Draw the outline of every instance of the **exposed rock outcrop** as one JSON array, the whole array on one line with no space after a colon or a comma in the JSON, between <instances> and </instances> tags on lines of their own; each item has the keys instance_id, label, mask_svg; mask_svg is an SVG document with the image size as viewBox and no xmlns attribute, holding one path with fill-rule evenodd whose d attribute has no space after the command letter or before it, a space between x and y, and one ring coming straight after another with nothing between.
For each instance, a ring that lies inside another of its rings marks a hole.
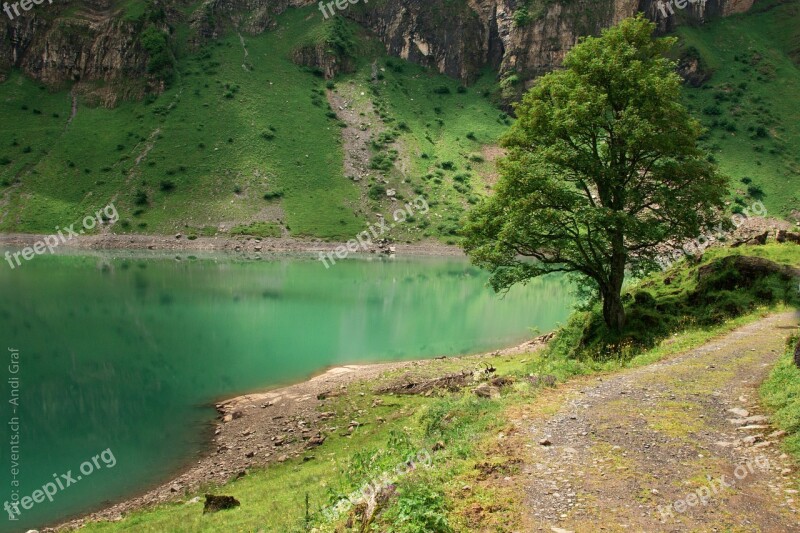
<instances>
[{"instance_id":1,"label":"exposed rock outcrop","mask_svg":"<svg viewBox=\"0 0 800 533\"><path fill-rule=\"evenodd\" d=\"M686 5L679 15L663 18L657 0L469 0L460 3L447 0L399 0L392 2L351 4L341 13L372 31L385 45L389 53L468 82L474 80L486 67L496 70L505 81L505 97L509 99L522 92L534 78L557 67L580 36L594 34L642 10L665 31L683 20L703 21L710 16L747 12L754 0L672 0ZM86 0L78 5L61 0L43 4L12 20L0 16L0 79L13 67L22 69L27 75L51 85L136 80L139 84L119 83L116 88L125 96L159 85L147 71L149 57L141 42L141 32L148 23L167 31L187 21L192 31L188 41L194 46L234 29L249 34L263 33L274 26L276 16L288 8L316 4L311 0L206 0L190 13L172 0L154 0L147 4L145 15L129 16L126 5L110 0ZM311 46L295 51L295 61L332 72L341 67L322 47ZM697 65L684 65L689 75L697 71Z\"/></svg>"}]
</instances>

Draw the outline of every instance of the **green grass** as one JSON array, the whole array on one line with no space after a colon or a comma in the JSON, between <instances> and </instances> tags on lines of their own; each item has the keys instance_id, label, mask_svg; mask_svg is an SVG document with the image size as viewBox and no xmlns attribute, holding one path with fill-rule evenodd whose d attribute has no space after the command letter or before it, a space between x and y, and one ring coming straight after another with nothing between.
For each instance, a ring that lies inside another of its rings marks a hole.
<instances>
[{"instance_id":1,"label":"green grass","mask_svg":"<svg viewBox=\"0 0 800 533\"><path fill-rule=\"evenodd\" d=\"M245 226L235 226L230 231L230 235L238 235L258 237L280 237L281 235L280 227L273 223L259 222L255 222Z\"/></svg>"},{"instance_id":2,"label":"green grass","mask_svg":"<svg viewBox=\"0 0 800 533\"><path fill-rule=\"evenodd\" d=\"M0 87L0 109L8 126L0 132L0 231L52 232L56 225L65 226L113 201L123 222L112 229L117 233L189 233L213 225L224 235L233 227L264 221L275 225L293 235L347 240L366 228L378 211L389 216L396 207L390 199L370 200L361 186L344 176L341 128L326 99L326 82L311 69L295 65L290 58L295 47L330 38L330 31L314 7L288 10L278 18L276 28L258 36L244 36L247 59L238 34L230 34L191 54L179 54L173 83L162 95L139 102L122 101L113 109L94 107L81 98L75 119L67 126L72 104L68 91L51 92L14 71ZM466 206L467 197L451 188L449 175L441 186L424 182L421 177L440 159L456 160L463 171L469 166L465 155L495 141L505 126L493 121L499 113L477 88L459 94L458 83L431 71L386 57L377 44L352 25L353 43L360 53L356 73L342 75L335 81L380 102L387 130L403 124L394 142L401 159L385 173L403 202L421 195L428 196L450 225L442 232L421 216L395 231L395 237L410 240L455 233L457 214ZM369 79L372 62L395 65L373 84ZM482 191L480 172L491 172L488 164L472 163L476 190ZM137 4L124 5L128 18L139 16ZM434 95L434 87L452 87L452 95ZM176 40L189 36L185 28L176 30ZM364 117L365 122L381 122L380 116ZM418 157L423 149L431 156L427 161ZM465 138L473 130L476 141ZM433 117L440 118L446 126L440 126ZM187 48L178 41L175 49Z\"/></svg>"},{"instance_id":3,"label":"green grass","mask_svg":"<svg viewBox=\"0 0 800 533\"><path fill-rule=\"evenodd\" d=\"M800 86L800 4L797 0L786 1L771 0L757 3L749 13L724 18L700 27L689 25L677 29L683 48L693 47L715 75L703 86L695 89L687 88L685 102L708 129L708 136L702 145L714 155L723 172L733 177L731 199L743 208L761 197L771 216L784 217L800 205L800 108L798 101Z\"/></svg>"},{"instance_id":4,"label":"green grass","mask_svg":"<svg viewBox=\"0 0 800 533\"><path fill-rule=\"evenodd\" d=\"M773 369L769 377L762 385L760 389L762 400L773 412L772 423L781 429L785 430L788 434L784 441L785 448L800 462L800 368L794 365L793 356L795 347L800 340L800 336L796 333L788 340L785 354Z\"/></svg>"}]
</instances>

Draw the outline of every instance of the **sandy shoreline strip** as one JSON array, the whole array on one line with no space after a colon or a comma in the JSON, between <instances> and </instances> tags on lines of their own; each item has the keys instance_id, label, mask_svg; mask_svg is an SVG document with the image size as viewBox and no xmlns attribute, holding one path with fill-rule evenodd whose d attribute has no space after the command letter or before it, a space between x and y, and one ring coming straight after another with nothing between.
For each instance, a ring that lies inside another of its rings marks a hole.
<instances>
[{"instance_id":1,"label":"sandy shoreline strip","mask_svg":"<svg viewBox=\"0 0 800 533\"><path fill-rule=\"evenodd\" d=\"M490 357L528 354L544 346L552 334L547 334L508 348L479 354L418 360L333 367L302 382L261 392L242 395L216 403L219 415L209 443L201 457L169 481L138 495L106 508L42 530L48 532L78 528L90 521L122 519L123 514L171 501L185 500L185 495L193 493L205 484L222 484L245 474L248 469L263 467L304 455L324 440L324 434L329 433L323 408L325 400L346 393L348 385L377 378L390 371L432 366L454 360L468 362Z\"/></svg>"}]
</instances>

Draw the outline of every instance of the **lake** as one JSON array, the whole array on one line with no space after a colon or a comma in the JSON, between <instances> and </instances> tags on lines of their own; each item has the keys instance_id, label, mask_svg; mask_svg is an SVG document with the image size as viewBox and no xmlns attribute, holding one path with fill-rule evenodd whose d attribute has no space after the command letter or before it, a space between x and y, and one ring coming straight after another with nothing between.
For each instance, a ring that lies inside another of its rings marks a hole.
<instances>
[{"instance_id":1,"label":"lake","mask_svg":"<svg viewBox=\"0 0 800 533\"><path fill-rule=\"evenodd\" d=\"M511 345L564 322L574 301L566 281L558 276L536 280L501 297L486 287L487 275L461 258L358 258L345 260L326 270L317 259L299 256L275 256L253 261L228 257L111 252L38 256L12 271L5 262L0 267L0 350L2 377L0 432L0 505L16 489L20 498L56 480L69 484L62 475L71 472L76 481L11 522L3 510L0 531L19 531L57 521L133 495L167 479L179 469L194 461L205 445L216 413L212 403L224 398L301 380L332 366L354 363L414 359L479 352ZM13 487L12 441L15 445L18 487ZM92 473L77 481L82 467L87 460Z\"/></svg>"}]
</instances>

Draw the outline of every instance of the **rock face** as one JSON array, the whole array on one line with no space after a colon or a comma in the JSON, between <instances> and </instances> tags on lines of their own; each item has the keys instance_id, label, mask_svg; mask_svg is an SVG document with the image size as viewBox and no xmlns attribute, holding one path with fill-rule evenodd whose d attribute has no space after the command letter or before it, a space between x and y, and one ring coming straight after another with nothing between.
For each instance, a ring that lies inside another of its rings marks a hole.
<instances>
[{"instance_id":1,"label":"rock face","mask_svg":"<svg viewBox=\"0 0 800 533\"><path fill-rule=\"evenodd\" d=\"M69 16L60 16L70 7L66 4L44 3L12 20L3 15L0 24L0 80L13 67L19 68L26 74L49 85L58 85L70 82L110 82L126 80L144 80L148 56L139 43L139 28L135 22L126 19L113 10L109 0L94 0L85 2ZM136 91L134 87L127 83L128 91ZM116 88L125 95L125 89L121 86ZM144 89L144 84L140 84L138 89Z\"/></svg>"},{"instance_id":2,"label":"rock face","mask_svg":"<svg viewBox=\"0 0 800 533\"><path fill-rule=\"evenodd\" d=\"M473 0L454 6L445 0L405 0L348 10L346 15L371 29L385 44L390 54L418 63L438 68L440 72L468 81L473 79L487 66L499 71L502 77L516 75L520 80L528 81L559 66L568 50L572 48L580 36L594 34L640 11L657 22L662 32L671 29L681 17L672 16L665 18L659 13L657 0L562 0L551 2L535 0L527 10L530 14L527 18L519 16L520 9L527 3L520 0ZM707 17L745 12L752 6L753 0L709 0L704 3L689 4L680 12L684 19L703 21Z\"/></svg>"},{"instance_id":3,"label":"rock face","mask_svg":"<svg viewBox=\"0 0 800 533\"><path fill-rule=\"evenodd\" d=\"M371 30L385 45L390 54L430 67L469 83L486 67L497 70L506 80L507 98L520 93L534 78L559 66L564 56L580 36L597 33L640 10L658 22L661 30L668 30L680 20L703 20L707 17L740 13L749 10L754 0L711 0L688 3L678 16L663 17L655 0L464 0L397 0L393 2L352 3L340 13ZM119 82L114 91L137 93L158 83L147 76L148 55L141 43L141 35L146 25L155 25L165 31L185 21L191 27L190 44L194 45L220 36L229 29L256 35L272 27L276 16L290 7L316 5L315 0L206 0L188 15L176 0L154 0L146 6L144 15L128 16L126 4L113 0L85 0L81 3L57 0L52 4L44 3L12 20L0 15L0 80L13 67L19 68L31 77L51 85L78 82ZM335 67L322 49L296 50L296 60L304 64Z\"/></svg>"}]
</instances>

